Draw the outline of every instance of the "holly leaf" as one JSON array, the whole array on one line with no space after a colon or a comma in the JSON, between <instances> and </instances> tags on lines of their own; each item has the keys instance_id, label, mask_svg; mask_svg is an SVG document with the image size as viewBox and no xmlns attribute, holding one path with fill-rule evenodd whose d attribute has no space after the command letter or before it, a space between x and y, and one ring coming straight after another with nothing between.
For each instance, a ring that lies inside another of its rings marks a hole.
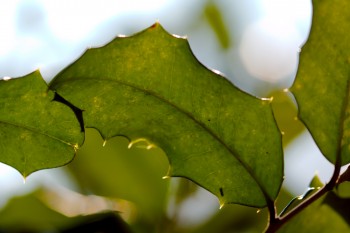
<instances>
[{"instance_id":1,"label":"holly leaf","mask_svg":"<svg viewBox=\"0 0 350 233\"><path fill-rule=\"evenodd\" d=\"M141 142L149 149L155 146L162 148L168 157L170 165L168 176L179 176L188 178L218 196L221 204L234 203L260 207L266 206L267 201L275 199L279 191L283 175L283 163L280 133L275 123L269 100L264 100L253 97L241 91L220 75L207 69L193 56L186 39L175 37L167 33L158 23L136 35L125 38L118 38L101 48L88 49L80 58L60 73L49 86L74 105L83 110L84 126L98 129L105 141L119 134L130 138L130 146Z\"/></svg>"},{"instance_id":2,"label":"holly leaf","mask_svg":"<svg viewBox=\"0 0 350 233\"><path fill-rule=\"evenodd\" d=\"M303 210L282 226L278 231L279 233L294 232L318 232L322 233L333 232L342 232L346 233L350 232L350 211L348 207L350 203L350 199L345 198L341 198L333 192L329 192L316 201L309 205ZM317 176L315 176L310 185L310 189L312 187L316 188L324 185L322 183Z\"/></svg>"},{"instance_id":3,"label":"holly leaf","mask_svg":"<svg viewBox=\"0 0 350 233\"><path fill-rule=\"evenodd\" d=\"M306 125L324 156L332 163L336 163L337 155L339 155L339 164L343 165L350 162L350 105L349 107L350 86L349 82L350 76L350 35L348 32L350 28L350 2L346 0L324 0L320 1L313 1L313 22L309 38L307 42L302 49L298 73L294 84L291 89L297 100L299 107L299 114L300 118Z\"/></svg>"},{"instance_id":4,"label":"holly leaf","mask_svg":"<svg viewBox=\"0 0 350 233\"><path fill-rule=\"evenodd\" d=\"M37 170L62 166L68 163L73 159L76 149L82 144L84 136L80 126L79 122L72 109L66 105L59 102L55 101L55 94L50 90L38 71L21 78L6 80L0 80L0 161L9 165L16 169L25 177Z\"/></svg>"}]
</instances>

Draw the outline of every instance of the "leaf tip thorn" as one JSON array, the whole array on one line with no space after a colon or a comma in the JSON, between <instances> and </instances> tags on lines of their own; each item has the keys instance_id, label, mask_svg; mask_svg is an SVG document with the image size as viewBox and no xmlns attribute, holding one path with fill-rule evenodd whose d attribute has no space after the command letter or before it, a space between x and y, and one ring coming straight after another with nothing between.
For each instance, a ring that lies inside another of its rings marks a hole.
<instances>
[{"instance_id":1,"label":"leaf tip thorn","mask_svg":"<svg viewBox=\"0 0 350 233\"><path fill-rule=\"evenodd\" d=\"M155 23L150 27L151 29L156 28L160 26L159 19L157 19Z\"/></svg>"},{"instance_id":2,"label":"leaf tip thorn","mask_svg":"<svg viewBox=\"0 0 350 233\"><path fill-rule=\"evenodd\" d=\"M153 149L151 148L155 148L155 145L154 144L150 144L145 148L148 150Z\"/></svg>"},{"instance_id":3,"label":"leaf tip thorn","mask_svg":"<svg viewBox=\"0 0 350 233\"><path fill-rule=\"evenodd\" d=\"M74 144L73 147L73 148L76 153L79 148L79 145L78 144Z\"/></svg>"},{"instance_id":4,"label":"leaf tip thorn","mask_svg":"<svg viewBox=\"0 0 350 233\"><path fill-rule=\"evenodd\" d=\"M156 148L156 145L152 143L148 140L144 138L138 138L140 139L132 140L128 145L128 149L129 149L135 144L140 142L144 142L148 144L145 146L140 146L140 148L147 148L145 149L149 150L153 148Z\"/></svg>"},{"instance_id":5,"label":"leaf tip thorn","mask_svg":"<svg viewBox=\"0 0 350 233\"><path fill-rule=\"evenodd\" d=\"M271 97L260 98L264 101L268 101L266 102L271 103L273 100L274 99L272 95Z\"/></svg>"}]
</instances>

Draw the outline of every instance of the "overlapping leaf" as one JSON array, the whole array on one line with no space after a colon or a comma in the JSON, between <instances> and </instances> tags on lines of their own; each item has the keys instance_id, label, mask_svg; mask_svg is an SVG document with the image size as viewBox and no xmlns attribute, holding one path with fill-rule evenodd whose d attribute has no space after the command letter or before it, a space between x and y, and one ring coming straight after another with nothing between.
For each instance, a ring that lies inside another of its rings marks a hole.
<instances>
[{"instance_id":1,"label":"overlapping leaf","mask_svg":"<svg viewBox=\"0 0 350 233\"><path fill-rule=\"evenodd\" d=\"M334 232L339 232L346 233L350 232L350 211L348 207L350 203L350 199L342 198L338 197L335 193L330 192L325 195L313 203L308 206L296 216L283 225L281 229L278 230L279 233L296 232L317 232L321 233ZM312 191L307 193L315 192L316 189L323 186L322 182L321 182L316 175L311 182L309 188L317 188Z\"/></svg>"},{"instance_id":2,"label":"overlapping leaf","mask_svg":"<svg viewBox=\"0 0 350 233\"><path fill-rule=\"evenodd\" d=\"M269 101L255 98L239 90L223 77L203 67L192 54L186 40L169 35L158 23L146 30L134 36L126 38L117 38L102 48L90 49L78 60L59 74L49 86L71 103L83 110L85 126L96 128L106 140L117 135L127 136L134 143L147 143L161 147L167 155L171 166L168 175L186 177L199 184L219 197L221 203L237 203L261 207L266 205L266 200L275 200L282 182L283 164L280 133L275 124Z\"/></svg>"},{"instance_id":3,"label":"overlapping leaf","mask_svg":"<svg viewBox=\"0 0 350 233\"><path fill-rule=\"evenodd\" d=\"M350 1L344 0L313 0L314 6L313 23L309 39L302 50L297 77L292 89L299 105L300 117L309 129L320 149L326 158L334 164L336 161L337 155L339 155L340 163L345 164L350 162L350 108L349 104L350 92L350 36L349 32L350 26Z\"/></svg>"},{"instance_id":4,"label":"overlapping leaf","mask_svg":"<svg viewBox=\"0 0 350 233\"><path fill-rule=\"evenodd\" d=\"M37 170L61 166L66 164L72 160L76 149L82 142L84 136L79 123L73 111L67 106L54 100L54 93L48 89L47 85L41 76L39 72L34 72L22 78L0 81L0 161L9 165L16 169L25 177Z\"/></svg>"}]
</instances>

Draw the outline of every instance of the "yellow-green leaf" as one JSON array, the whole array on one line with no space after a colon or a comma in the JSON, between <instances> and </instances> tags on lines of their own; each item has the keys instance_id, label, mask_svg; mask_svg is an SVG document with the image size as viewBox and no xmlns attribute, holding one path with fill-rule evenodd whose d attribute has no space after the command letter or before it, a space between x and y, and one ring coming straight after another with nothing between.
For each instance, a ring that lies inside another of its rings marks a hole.
<instances>
[{"instance_id":1,"label":"yellow-green leaf","mask_svg":"<svg viewBox=\"0 0 350 233\"><path fill-rule=\"evenodd\" d=\"M76 149L82 144L84 136L80 126L79 122L72 109L66 105L54 100L55 94L50 90L38 71L21 78L0 81L0 161L9 165L16 169L25 177L37 170L56 167L65 165L73 159Z\"/></svg>"},{"instance_id":2,"label":"yellow-green leaf","mask_svg":"<svg viewBox=\"0 0 350 233\"><path fill-rule=\"evenodd\" d=\"M283 178L283 162L281 144L281 136L274 119L269 100L262 100L251 96L238 89L222 76L207 69L194 58L186 39L175 37L167 33L158 23L138 34L127 38L117 38L102 48L90 49L79 59L60 73L49 86L74 105L83 110L85 126L96 128L106 140L117 135L127 136L131 141L131 145L138 143L146 143L148 147L157 146L163 149L167 155L171 166L168 175L186 177L218 196L221 203L237 203L253 206L262 207L277 196Z\"/></svg>"},{"instance_id":3,"label":"yellow-green leaf","mask_svg":"<svg viewBox=\"0 0 350 233\"><path fill-rule=\"evenodd\" d=\"M350 36L349 32L350 28L350 1L346 0L313 0L313 22L312 27L308 41L302 49L299 68L296 80L291 89L295 96L299 106L299 112L301 120L305 123L323 154L330 162L335 163L339 154L340 164L345 164L350 162L350 108L349 104L350 92L350 86L349 82L350 76Z\"/></svg>"}]
</instances>

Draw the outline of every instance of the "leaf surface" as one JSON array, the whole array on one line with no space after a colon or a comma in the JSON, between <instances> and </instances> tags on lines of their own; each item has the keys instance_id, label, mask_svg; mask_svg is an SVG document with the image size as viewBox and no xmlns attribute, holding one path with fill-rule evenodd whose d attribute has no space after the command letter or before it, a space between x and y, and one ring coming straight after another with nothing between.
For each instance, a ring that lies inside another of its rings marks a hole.
<instances>
[{"instance_id":1,"label":"leaf surface","mask_svg":"<svg viewBox=\"0 0 350 233\"><path fill-rule=\"evenodd\" d=\"M349 104L350 92L350 87L349 83L350 75L350 36L349 32L350 26L350 1L346 0L313 0L313 22L312 27L308 41L302 49L299 68L296 80L291 89L298 103L300 117L310 131L323 154L330 162L335 163L338 154L341 160L342 165L350 162L350 108Z\"/></svg>"},{"instance_id":2,"label":"leaf surface","mask_svg":"<svg viewBox=\"0 0 350 233\"><path fill-rule=\"evenodd\" d=\"M158 23L136 35L126 38L117 38L102 48L89 49L83 56L60 73L49 86L83 111L85 126L96 128L106 140L117 135L127 136L131 141L131 145L138 143L148 143L148 149L154 145L163 149L167 155L171 166L168 176L179 176L188 178L218 196L221 203L236 203L260 207L266 206L266 200L275 200L282 182L283 165L280 133L275 123L269 101L253 97L239 90L223 77L207 69L194 58L186 39L175 37L167 33Z\"/></svg>"},{"instance_id":3,"label":"leaf surface","mask_svg":"<svg viewBox=\"0 0 350 233\"><path fill-rule=\"evenodd\" d=\"M282 226L278 231L279 233L296 232L318 232L322 233L333 232L342 232L346 233L350 232L350 208L349 210L350 198L341 198L333 192L329 192L323 196L319 199L308 206L303 210ZM309 186L309 190L312 190L312 188L318 188L323 186L322 183L316 175L311 182ZM302 199L306 198L304 196Z\"/></svg>"},{"instance_id":4,"label":"leaf surface","mask_svg":"<svg viewBox=\"0 0 350 233\"><path fill-rule=\"evenodd\" d=\"M0 161L9 165L16 169L25 177L37 170L56 167L65 165L73 159L76 149L82 144L84 135L81 131L80 125L74 113L68 106L53 100L55 95L48 87L38 71L21 78L0 81Z\"/></svg>"}]
</instances>

